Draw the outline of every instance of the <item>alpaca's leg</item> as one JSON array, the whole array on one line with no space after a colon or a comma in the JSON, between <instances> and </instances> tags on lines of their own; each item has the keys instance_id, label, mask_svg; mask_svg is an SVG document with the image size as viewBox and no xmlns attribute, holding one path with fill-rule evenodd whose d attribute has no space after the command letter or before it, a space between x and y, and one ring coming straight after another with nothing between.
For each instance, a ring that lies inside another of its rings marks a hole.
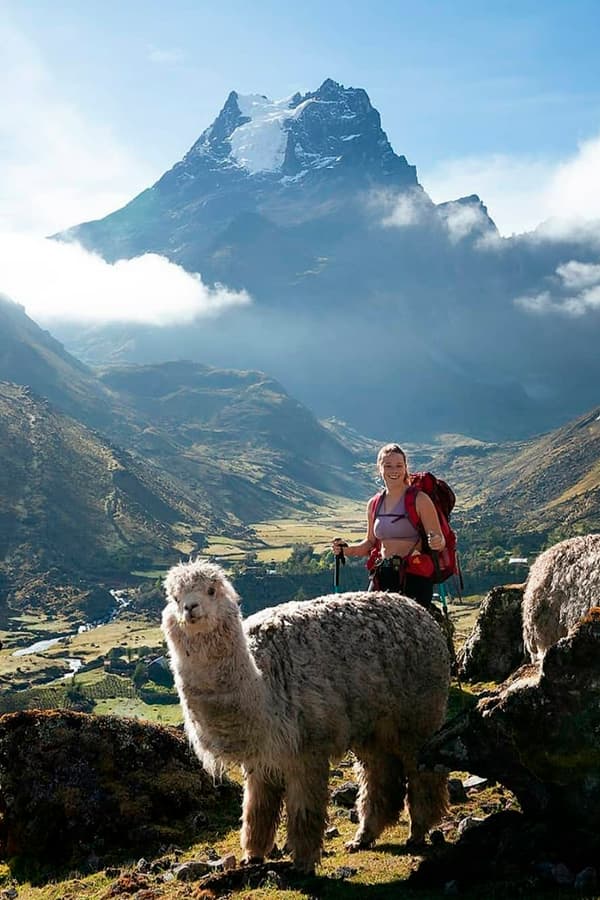
<instances>
[{"instance_id":1,"label":"alpaca's leg","mask_svg":"<svg viewBox=\"0 0 600 900\"><path fill-rule=\"evenodd\" d=\"M287 815L287 843L296 869L305 873L312 873L321 856L324 830L327 819L328 785L329 766L328 759L312 755L298 758L294 761L294 767L286 773L285 799Z\"/></svg>"},{"instance_id":2,"label":"alpaca's leg","mask_svg":"<svg viewBox=\"0 0 600 900\"><path fill-rule=\"evenodd\" d=\"M241 845L245 860L262 860L273 848L275 835L280 819L283 794L283 785L281 781L252 772L246 772L244 791L243 814L241 836Z\"/></svg>"},{"instance_id":3,"label":"alpaca's leg","mask_svg":"<svg viewBox=\"0 0 600 900\"><path fill-rule=\"evenodd\" d=\"M416 765L408 771L408 782L407 801L410 823L410 831L407 846L417 846L422 844L429 830L439 822L448 809L448 800L447 777L446 773L417 771Z\"/></svg>"},{"instance_id":4,"label":"alpaca's leg","mask_svg":"<svg viewBox=\"0 0 600 900\"><path fill-rule=\"evenodd\" d=\"M404 804L406 790L404 772L401 760L396 755L361 748L356 750L358 761L357 767L359 780L359 791L357 805L359 820L359 826L352 841L346 845L351 852L369 847L387 826L396 822Z\"/></svg>"}]
</instances>

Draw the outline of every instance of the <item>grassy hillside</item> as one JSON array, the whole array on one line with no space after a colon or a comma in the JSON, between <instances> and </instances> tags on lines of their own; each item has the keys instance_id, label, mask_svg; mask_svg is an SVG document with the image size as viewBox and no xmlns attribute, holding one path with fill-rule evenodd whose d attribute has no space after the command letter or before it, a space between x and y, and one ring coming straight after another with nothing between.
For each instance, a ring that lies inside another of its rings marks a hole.
<instances>
[{"instance_id":1,"label":"grassy hillside","mask_svg":"<svg viewBox=\"0 0 600 900\"><path fill-rule=\"evenodd\" d=\"M0 294L0 379L28 386L39 395L47 398L62 411L94 427L109 427L112 420L114 400L90 369L66 351L62 345L27 316L23 308Z\"/></svg>"},{"instance_id":2,"label":"grassy hillside","mask_svg":"<svg viewBox=\"0 0 600 900\"><path fill-rule=\"evenodd\" d=\"M111 583L131 570L157 560L170 560L184 538L178 523L182 518L197 529L200 542L204 523L202 516L162 473L154 477L151 467L114 448L98 434L60 413L22 387L0 382L0 496L2 500L0 519L0 557L5 575L25 603L36 592L34 581L45 573L49 584Z\"/></svg>"},{"instance_id":3,"label":"grassy hillside","mask_svg":"<svg viewBox=\"0 0 600 900\"><path fill-rule=\"evenodd\" d=\"M494 524L519 534L535 534L552 541L574 534L600 530L600 406L558 429L528 441L503 444L486 444L476 441L470 446L459 444L435 455L432 462L447 472L461 499L460 509L464 523L479 522L490 528Z\"/></svg>"}]
</instances>

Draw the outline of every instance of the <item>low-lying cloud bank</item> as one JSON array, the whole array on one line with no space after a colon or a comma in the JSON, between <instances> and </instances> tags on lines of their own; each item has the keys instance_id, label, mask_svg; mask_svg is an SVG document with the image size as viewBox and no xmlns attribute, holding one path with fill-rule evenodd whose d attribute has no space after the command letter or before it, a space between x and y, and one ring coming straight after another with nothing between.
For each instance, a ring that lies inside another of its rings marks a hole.
<instances>
[{"instance_id":1,"label":"low-lying cloud bank","mask_svg":"<svg viewBox=\"0 0 600 900\"><path fill-rule=\"evenodd\" d=\"M150 253L136 258L109 263L75 243L66 243L28 235L9 233L0 235L0 292L24 306L28 315L39 322L46 323L59 320L87 323L114 322L130 322L163 325L189 322L200 317L218 315L230 308L249 304L252 300L247 292L231 290L221 285L210 287L203 283L200 275L189 273L164 257Z\"/></svg>"}]
</instances>

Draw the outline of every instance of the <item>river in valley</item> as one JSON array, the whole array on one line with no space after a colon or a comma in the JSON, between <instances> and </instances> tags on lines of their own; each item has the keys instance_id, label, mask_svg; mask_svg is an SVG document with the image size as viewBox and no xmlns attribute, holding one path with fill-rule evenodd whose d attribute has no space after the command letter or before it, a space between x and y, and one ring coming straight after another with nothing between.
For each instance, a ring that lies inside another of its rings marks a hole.
<instances>
[{"instance_id":1,"label":"river in valley","mask_svg":"<svg viewBox=\"0 0 600 900\"><path fill-rule=\"evenodd\" d=\"M16 658L34 654L42 654L50 648L74 636L114 621L131 602L128 589L110 590L115 602L115 608L106 619L80 625L76 631L70 632L50 638L39 640L29 645L15 650L12 655ZM64 662L68 669L63 678L72 677L81 667L84 660L74 657L66 657L61 660L55 660Z\"/></svg>"}]
</instances>

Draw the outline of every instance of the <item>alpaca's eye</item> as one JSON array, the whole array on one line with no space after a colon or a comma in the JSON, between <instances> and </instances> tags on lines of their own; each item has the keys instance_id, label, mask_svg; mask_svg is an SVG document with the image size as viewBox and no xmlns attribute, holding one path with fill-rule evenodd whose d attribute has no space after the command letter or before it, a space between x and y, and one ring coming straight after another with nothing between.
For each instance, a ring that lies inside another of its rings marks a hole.
<instances>
[{"instance_id":1,"label":"alpaca's eye","mask_svg":"<svg viewBox=\"0 0 600 900\"><path fill-rule=\"evenodd\" d=\"M207 593L209 596L213 596L215 593L215 588L212 586L211 586L207 589Z\"/></svg>"}]
</instances>

